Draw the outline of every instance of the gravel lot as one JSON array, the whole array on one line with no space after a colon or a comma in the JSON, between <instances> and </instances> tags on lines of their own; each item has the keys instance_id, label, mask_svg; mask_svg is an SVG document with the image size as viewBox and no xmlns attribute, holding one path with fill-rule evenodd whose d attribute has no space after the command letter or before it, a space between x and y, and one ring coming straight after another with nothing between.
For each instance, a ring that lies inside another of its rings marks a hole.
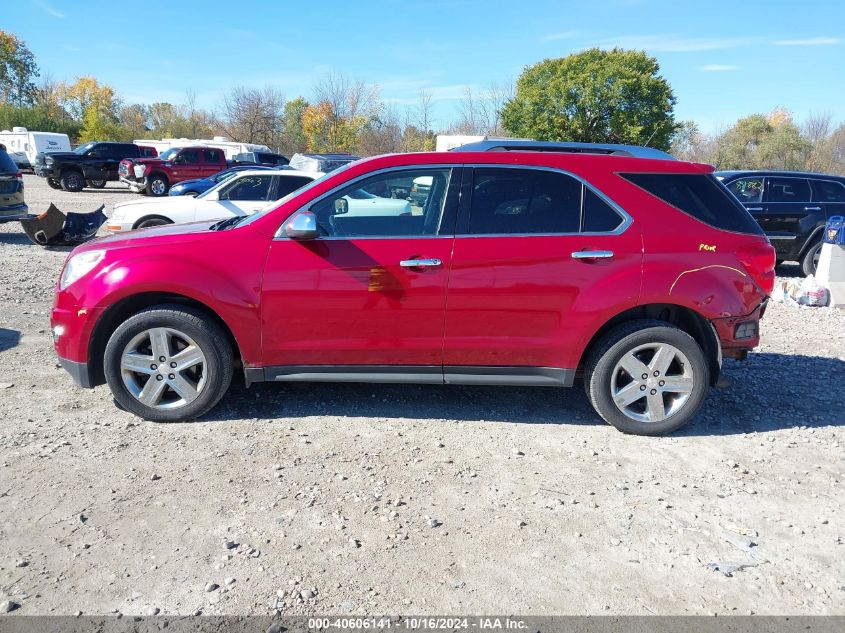
<instances>
[{"instance_id":1,"label":"gravel lot","mask_svg":"<svg viewBox=\"0 0 845 633\"><path fill-rule=\"evenodd\" d=\"M626 437L598 420L580 390L306 384L237 386L214 412L198 423L152 424L115 409L107 388L79 390L56 364L48 329L52 290L67 249L46 250L30 244L16 223L0 225L0 561L0 601L11 601L19 614L125 613L208 614L334 613L707 614L845 614L845 311L772 305L763 322L763 346L744 363L725 361L731 388L713 390L698 421L669 438ZM86 211L136 196L117 184L76 194L50 190L41 179L26 175L27 200L34 213L54 200L62 210Z\"/></svg>"}]
</instances>

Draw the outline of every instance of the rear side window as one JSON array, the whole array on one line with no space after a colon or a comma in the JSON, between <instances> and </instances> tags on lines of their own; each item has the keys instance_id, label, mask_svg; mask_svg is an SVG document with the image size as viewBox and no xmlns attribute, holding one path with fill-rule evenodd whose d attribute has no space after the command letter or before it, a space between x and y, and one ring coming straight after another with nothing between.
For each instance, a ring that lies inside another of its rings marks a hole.
<instances>
[{"instance_id":1,"label":"rear side window","mask_svg":"<svg viewBox=\"0 0 845 633\"><path fill-rule=\"evenodd\" d=\"M137 146L133 144L108 144L105 154L110 158L118 159L131 158L135 158L139 156L139 150Z\"/></svg>"},{"instance_id":2,"label":"rear side window","mask_svg":"<svg viewBox=\"0 0 845 633\"><path fill-rule=\"evenodd\" d=\"M277 194L277 198L283 197L310 183L312 179L298 176L280 176Z\"/></svg>"},{"instance_id":3,"label":"rear side window","mask_svg":"<svg viewBox=\"0 0 845 633\"><path fill-rule=\"evenodd\" d=\"M538 234L577 233L580 227L581 183L575 179L564 174L540 170L495 168L475 168L474 173L469 234Z\"/></svg>"},{"instance_id":4,"label":"rear side window","mask_svg":"<svg viewBox=\"0 0 845 633\"><path fill-rule=\"evenodd\" d=\"M697 174L674 174L628 173L621 176L664 202L693 217L715 228L732 232L763 235L762 230L753 218L730 192L713 175Z\"/></svg>"},{"instance_id":5,"label":"rear side window","mask_svg":"<svg viewBox=\"0 0 845 633\"><path fill-rule=\"evenodd\" d=\"M202 149L202 154L204 162L209 163L219 163L223 162L221 152L220 150L212 149Z\"/></svg>"},{"instance_id":6,"label":"rear side window","mask_svg":"<svg viewBox=\"0 0 845 633\"><path fill-rule=\"evenodd\" d=\"M767 201L769 203L803 203L810 202L811 198L808 180L801 178L778 177L768 178L769 183Z\"/></svg>"},{"instance_id":7,"label":"rear side window","mask_svg":"<svg viewBox=\"0 0 845 633\"><path fill-rule=\"evenodd\" d=\"M6 151L0 150L0 171L7 172L7 171L16 172L19 170L13 160L9 157Z\"/></svg>"},{"instance_id":8,"label":"rear side window","mask_svg":"<svg viewBox=\"0 0 845 633\"><path fill-rule=\"evenodd\" d=\"M825 180L819 180L811 179L810 181L812 188L812 200L816 202L839 203L845 202L845 186L838 182Z\"/></svg>"}]
</instances>

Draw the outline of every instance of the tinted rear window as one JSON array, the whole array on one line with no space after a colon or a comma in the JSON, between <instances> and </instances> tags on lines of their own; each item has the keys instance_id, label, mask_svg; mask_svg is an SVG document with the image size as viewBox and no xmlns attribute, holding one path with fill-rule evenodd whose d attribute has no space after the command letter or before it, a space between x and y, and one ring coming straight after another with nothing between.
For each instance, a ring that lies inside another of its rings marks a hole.
<instances>
[{"instance_id":1,"label":"tinted rear window","mask_svg":"<svg viewBox=\"0 0 845 633\"><path fill-rule=\"evenodd\" d=\"M8 171L17 172L18 168L14 162L8 155L5 151L0 150L0 171L6 172Z\"/></svg>"},{"instance_id":2,"label":"tinted rear window","mask_svg":"<svg viewBox=\"0 0 845 633\"><path fill-rule=\"evenodd\" d=\"M833 203L838 203L845 202L845 187L839 182L824 180L810 179L813 192L813 201Z\"/></svg>"},{"instance_id":3,"label":"tinted rear window","mask_svg":"<svg viewBox=\"0 0 845 633\"><path fill-rule=\"evenodd\" d=\"M730 192L713 175L695 174L658 174L634 173L632 174L621 174L624 178L677 209L717 229L735 232L762 235L762 230L753 218Z\"/></svg>"}]
</instances>

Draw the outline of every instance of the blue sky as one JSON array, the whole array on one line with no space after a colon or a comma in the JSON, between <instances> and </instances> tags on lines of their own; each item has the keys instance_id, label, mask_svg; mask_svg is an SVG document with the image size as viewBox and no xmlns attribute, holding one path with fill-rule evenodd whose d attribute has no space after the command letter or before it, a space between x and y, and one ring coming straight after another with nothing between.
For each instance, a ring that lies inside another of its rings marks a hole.
<instances>
[{"instance_id":1,"label":"blue sky","mask_svg":"<svg viewBox=\"0 0 845 633\"><path fill-rule=\"evenodd\" d=\"M286 97L309 96L315 79L331 70L381 86L381 96L401 111L414 104L421 88L433 93L436 123L443 128L456 117L456 109L467 85L475 90L516 78L526 65L596 46L644 49L657 58L678 99L676 117L696 120L704 131L712 132L744 115L785 106L799 121L811 113L829 112L837 122L845 121L845 3L830 0L701 2L648 0L598 0L578 2L543 0L338 0L253 2L173 0L109 1L18 0L4 5L2 27L27 41L41 68L58 81L89 74L115 87L125 102L184 101L186 90L195 91L200 106L215 110L227 89L236 85L277 87Z\"/></svg>"}]
</instances>

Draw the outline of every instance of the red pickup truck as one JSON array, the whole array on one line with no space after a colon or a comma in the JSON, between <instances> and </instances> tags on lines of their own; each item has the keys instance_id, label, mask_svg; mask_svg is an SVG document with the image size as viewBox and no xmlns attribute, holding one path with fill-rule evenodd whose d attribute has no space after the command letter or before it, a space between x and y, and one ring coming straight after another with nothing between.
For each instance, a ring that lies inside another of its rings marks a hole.
<instances>
[{"instance_id":1,"label":"red pickup truck","mask_svg":"<svg viewBox=\"0 0 845 633\"><path fill-rule=\"evenodd\" d=\"M137 193L146 193L156 197L166 195L173 184L186 180L205 178L227 168L228 164L223 150L209 147L187 147L185 148L171 148L163 152L157 158L135 158L121 160L119 167L119 179Z\"/></svg>"}]
</instances>

